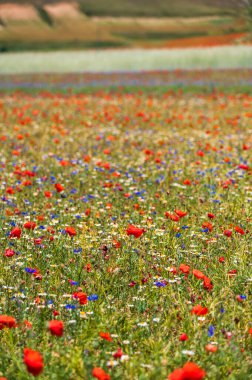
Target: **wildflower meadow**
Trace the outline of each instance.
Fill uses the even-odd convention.
[[[202,380],[252,380],[252,354],[251,287],[252,283],[251,248],[252,188],[251,184],[252,128],[252,92],[214,90],[210,92],[174,90],[109,90],[93,89],[89,92],[53,91],[44,88],[36,91],[11,90],[0,94],[1,245],[0,266],[0,380],[27,380],[36,377],[42,380]]]

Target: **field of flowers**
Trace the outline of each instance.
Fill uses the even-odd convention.
[[[35,74],[16,74],[6,75],[0,74],[0,93],[7,90],[24,89],[32,92],[42,90],[60,91],[83,92],[92,92],[96,89],[112,89],[120,87],[124,92],[130,89],[137,88],[142,88],[147,89],[152,92],[154,88],[160,92],[166,92],[168,88],[170,90],[182,89],[190,92],[194,89],[196,93],[200,90],[210,92],[215,90],[229,92],[247,92],[251,93],[252,87],[252,68],[245,69],[237,68],[232,70],[228,69],[216,70],[211,69],[199,70],[166,70],[131,72],[86,72],[82,73],[54,74],[39,73]]]
[[[252,96],[244,93],[226,94],[216,91],[210,94],[171,92],[162,93],[139,91],[128,92],[116,91],[110,92],[94,91],[88,94],[42,92],[31,94],[22,92],[2,93],[0,98],[1,222],[0,295],[0,379],[23,380],[37,377],[42,380],[148,380],[222,380],[252,380],[251,261],[251,209]]]

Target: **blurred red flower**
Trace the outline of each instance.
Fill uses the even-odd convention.
[[[109,332],[100,332],[99,334],[101,338],[111,342],[113,339],[111,337]]]
[[[197,316],[206,315],[208,312],[208,308],[204,307],[201,306],[201,305],[197,305],[193,307],[191,311],[191,313],[197,315]]]
[[[205,371],[203,370],[193,362],[188,362],[181,368],[177,369],[171,373],[168,377],[169,380],[202,380],[205,376]]]
[[[133,235],[135,238],[139,238],[145,231],[146,230],[133,226],[135,225],[129,225],[126,231],[128,235]]]
[[[18,227],[14,227],[10,233],[10,238],[17,238],[19,239],[21,235],[22,232],[20,228]]]
[[[52,335],[59,336],[60,338],[63,334],[64,330],[64,325],[62,321],[58,320],[51,320],[49,323],[48,327]]]
[[[6,327],[7,328],[11,328],[16,327],[16,322],[15,318],[14,318],[10,316],[4,315],[0,315],[0,330],[1,330]]]
[[[110,380],[110,375],[105,372],[102,368],[98,367],[97,367],[95,368],[94,368],[92,372],[92,376],[98,379],[99,380]]]
[[[43,370],[44,364],[42,355],[37,351],[33,351],[32,349],[26,348],[24,350],[24,359],[23,359],[29,373],[30,373],[34,376],[38,376]]]
[[[75,230],[73,227],[69,227],[69,226],[65,228],[66,233],[70,236],[71,236],[71,237],[76,235],[76,231]]]

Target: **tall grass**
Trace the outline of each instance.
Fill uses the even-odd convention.
[[[213,68],[217,69],[226,68],[252,68],[252,47],[248,46],[227,46],[225,47],[203,48],[161,50],[157,49],[149,50],[137,49],[133,50],[85,51],[36,52],[4,53],[0,55],[0,74],[23,73],[62,72],[82,72],[87,71],[92,72],[129,71],[152,70],[179,69],[202,69]]]

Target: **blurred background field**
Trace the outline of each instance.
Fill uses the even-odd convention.
[[[180,0],[175,1],[163,0],[154,1],[146,0],[120,0],[114,1],[96,0],[64,1],[66,2],[37,0],[33,1],[26,0],[9,2],[5,0],[0,2],[0,51],[4,52],[9,51],[71,49],[131,47],[151,48],[168,47],[205,47],[221,45],[251,44],[252,39],[249,33],[248,12],[243,0],[196,0],[192,1]]]
[[[118,72],[122,71],[126,72],[146,70],[202,69],[206,69],[210,67],[214,69],[235,68],[251,68],[252,56],[252,47],[242,46],[224,46],[226,47],[179,49],[150,49],[146,50],[142,49],[123,50],[118,53],[118,50],[107,50],[93,51],[95,50],[81,51],[35,52],[9,53],[1,54],[0,59],[0,73],[4,74],[19,73],[43,73],[41,72],[53,73],[62,72],[60,73],[88,72]]]
[[[209,86],[213,88],[218,84],[223,87],[240,86],[251,88],[252,48],[252,0],[179,0],[175,1],[165,0],[152,1],[148,0],[96,0],[62,1],[34,0],[0,0],[0,83],[2,89],[16,88],[17,82],[25,88],[45,88],[46,84],[51,88],[55,86],[50,76],[44,75],[41,82],[35,74],[63,74],[56,81],[60,88],[70,87],[68,74],[87,73],[84,77],[79,75],[72,84],[77,90],[88,85],[92,87],[121,85],[162,86]],[[174,76],[174,70],[192,70],[189,81],[182,74],[182,79]],[[222,70],[220,75],[215,73],[213,81],[202,73],[209,69]],[[201,78],[196,80],[195,76],[200,69]],[[103,78],[99,77],[98,73],[104,73]],[[166,72],[157,76],[156,72]],[[113,77],[113,72],[121,77]],[[94,74],[91,81],[89,74]],[[235,76],[235,81],[230,76]]]

